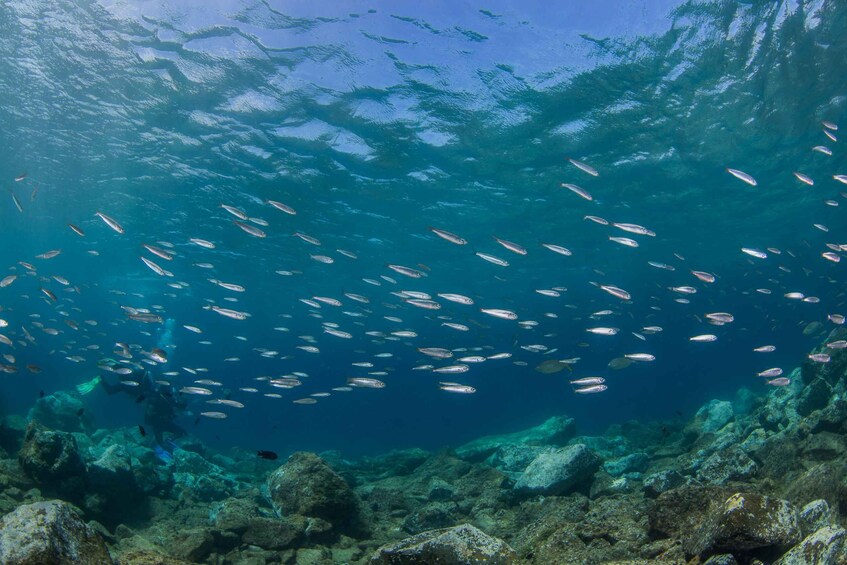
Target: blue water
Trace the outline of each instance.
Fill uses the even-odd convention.
[[[0,8],[0,137],[0,185],[18,198],[2,194],[0,268],[20,278],[0,292],[1,313],[17,372],[2,375],[3,410],[24,414],[40,394],[70,389],[98,374],[97,363],[120,341],[146,350],[167,344],[169,362],[149,369],[184,387],[201,378],[220,382],[213,397],[243,401],[243,409],[204,404],[209,397],[192,396],[180,423],[211,443],[248,449],[339,449],[352,455],[408,446],[435,448],[536,423],[553,414],[570,414],[587,433],[627,420],[681,419],[710,398],[731,398],[743,386],[765,395],[772,389],[756,373],[773,366],[791,372],[833,326],[826,315],[844,313],[844,264],[824,260],[825,243],[845,243],[844,199],[833,175],[847,173],[843,144],[824,137],[822,119],[846,126],[844,93],[846,6],[838,2],[607,1],[558,6],[545,2],[424,3],[338,2],[4,2]],[[97,389],[85,398],[88,414],[99,427],[140,423],[144,404]],[[466,355],[511,352],[512,358],[486,361],[457,376],[411,369],[434,361],[417,352],[418,347],[468,348]],[[390,293],[404,290],[468,295],[473,307],[443,301],[439,311],[417,309]],[[341,385],[372,370],[387,387],[338,392],[309,406],[291,402]],[[254,238],[238,228],[222,203],[267,221],[266,238]],[[152,309],[174,324],[173,338],[162,338],[166,326],[129,320],[120,306]],[[587,214],[648,227],[657,237],[633,235],[583,219]],[[608,391],[576,396],[567,380],[598,375],[607,378]],[[296,372],[308,373],[296,390],[275,390],[255,378]],[[533,368],[544,360],[580,357],[571,373],[541,374]],[[615,372],[606,366],[612,358],[643,351],[657,358]],[[172,242],[175,259],[166,263],[140,246]],[[212,303],[252,314],[242,322],[202,309]],[[315,296],[339,298],[344,306],[314,309],[298,300]],[[702,323],[708,312],[731,312],[736,321],[721,328]],[[458,247],[431,234],[430,226],[457,233],[470,243]],[[631,302],[612,297],[590,283],[612,284],[631,292]],[[412,330],[419,336],[389,342],[366,333]],[[475,395],[440,391],[440,380],[475,386]],[[410,279],[387,268],[392,263],[425,271],[426,278]],[[478,308],[513,309],[518,321],[491,318]],[[126,233],[118,235],[93,215],[99,210],[120,222]],[[754,188],[727,174],[726,167],[744,170],[759,181]],[[780,249],[761,261],[741,253],[741,247]],[[173,278],[157,276],[140,261],[142,254],[173,273]],[[492,235],[525,246],[525,257],[505,250]],[[590,202],[559,186],[574,182],[594,195]],[[511,262],[504,268],[483,261],[474,252],[490,253]],[[586,327],[620,327],[616,337],[590,335]],[[609,236],[632,236],[641,246],[632,249],[607,240]],[[653,324],[665,330],[642,341],[631,334]],[[567,163],[570,156],[599,170],[595,178]],[[323,333],[323,322],[337,323],[350,340]],[[244,294],[223,290],[208,278],[245,286]],[[794,290],[821,299],[817,304],[784,298]],[[696,280],[691,269],[717,274],[713,285]],[[466,333],[446,328],[438,315],[470,327]],[[266,204],[270,198],[295,208],[293,217]],[[520,348],[537,343],[558,351],[543,355]],[[565,258],[540,244],[560,244],[574,253]],[[689,343],[689,336],[717,334],[714,343]],[[313,335],[320,354],[296,349]],[[667,289],[684,284],[698,289],[685,297]],[[196,418],[207,410],[223,410],[227,419]],[[214,241],[213,251],[189,243],[189,237]],[[534,292],[567,286],[559,299]],[[347,299],[344,292],[368,296],[367,306]],[[672,264],[674,273],[650,267],[649,260]],[[317,237],[320,247],[293,236],[294,231]],[[814,178],[814,187],[798,182],[794,170]],[[34,257],[54,248],[63,252],[49,261]],[[752,353],[754,346],[776,345],[775,353]],[[280,352],[274,359],[262,358],[256,347]],[[37,274],[28,276],[18,261],[35,264]],[[588,316],[606,308],[615,313],[595,321]],[[816,144],[832,148],[831,157],[811,150]],[[316,262],[309,255],[331,256],[333,264]],[[194,377],[182,367],[209,369]],[[54,304],[38,288],[57,294]],[[803,335],[812,321],[823,327]],[[37,324],[60,331],[46,335]]]

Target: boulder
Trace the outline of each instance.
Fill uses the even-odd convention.
[[[113,560],[102,538],[83,522],[71,505],[62,501],[55,500],[23,505],[0,519],[0,563],[7,565],[103,565],[112,564]]]
[[[509,565],[517,562],[516,552],[500,539],[489,536],[468,523],[451,528],[430,531],[383,546],[373,555],[370,562],[375,565],[468,565],[484,563],[488,565]]]
[[[80,397],[64,391],[58,391],[52,394],[37,399],[35,403],[28,413],[27,419],[47,428],[69,432],[82,432],[87,426],[87,420],[84,409],[84,405]]]
[[[642,452],[636,452],[614,460],[607,461],[603,464],[604,470],[612,476],[617,477],[629,472],[641,472],[645,470],[649,463],[649,458],[647,454]]]
[[[258,517],[258,513],[256,505],[247,500],[239,498],[230,498],[213,504],[210,511],[209,521],[215,527],[220,530],[239,534],[243,534],[248,528],[251,519]]]
[[[816,461],[827,461],[840,458],[844,455],[846,445],[842,434],[826,431],[812,434],[805,438],[802,444],[802,453],[804,458]]]
[[[84,491],[86,468],[75,438],[71,433],[48,430],[32,422],[27,428],[23,446],[18,454],[18,460],[22,470],[38,485],[46,490],[59,492],[77,501]]]
[[[518,477],[535,458],[542,453],[547,453],[555,450],[555,447],[545,446],[539,446],[508,444],[505,444],[501,446],[485,460],[486,463],[499,470],[513,479],[517,479]]]
[[[661,493],[656,499],[648,511],[649,531],[653,537],[668,537],[680,539],[696,530],[703,520],[705,511],[713,501],[726,499],[733,491],[720,487],[710,486],[684,485]]]
[[[551,452],[539,454],[529,465],[515,483],[514,490],[522,495],[556,495],[563,494],[590,480],[599,468],[602,462],[598,456],[584,445],[576,444]]]
[[[215,546],[215,540],[212,529],[206,528],[192,528],[190,529],[179,529],[172,534],[168,540],[164,544],[167,549],[168,554],[193,562],[197,562],[205,560],[212,552]]]
[[[140,518],[139,505],[143,503],[143,493],[136,480],[130,455],[126,447],[122,445],[112,445],[103,452],[99,458],[89,464],[87,472],[88,476],[89,490],[97,494],[101,502],[96,510],[106,518],[108,522],[119,521],[126,517]]]
[[[723,485],[730,481],[737,481],[747,479],[754,475],[759,467],[740,447],[734,446],[714,453],[705,460],[699,468],[697,475],[701,481],[708,484]]]
[[[685,544],[690,554],[745,551],[767,547],[788,547],[800,541],[801,537],[799,517],[795,507],[784,500],[753,494],[736,493],[728,498],[725,502],[710,509],[706,519],[697,531]]]
[[[305,452],[296,452],[287,461],[269,476],[268,485],[271,501],[278,514],[282,516],[298,515],[319,518],[327,521],[340,530],[357,531],[363,527],[360,513],[361,503],[358,496],[343,478],[336,473],[316,454]]]
[[[796,409],[798,414],[804,417],[808,416],[815,410],[821,409],[826,406],[832,394],[832,387],[822,378],[815,378],[809,384],[804,387],[797,400]]]
[[[636,480],[626,476],[616,477],[612,476],[602,469],[595,474],[590,490],[589,495],[592,500],[604,496],[609,496],[627,493],[635,490],[636,486],[641,484]]]
[[[814,433],[822,431],[829,431],[838,432],[843,430],[845,420],[847,420],[847,401],[837,396],[832,396],[828,404],[818,411],[812,413],[809,417],[809,424],[810,430]]]
[[[662,493],[686,484],[686,479],[678,472],[674,470],[666,470],[646,476],[643,481],[643,486],[645,494],[649,497],[654,498],[658,496]]]
[[[281,550],[296,546],[304,538],[308,525],[308,519],[298,516],[275,519],[260,517],[255,517],[249,520],[246,529],[241,538],[243,543],[250,545],[254,545],[267,550]]]
[[[807,537],[777,560],[773,565],[839,565],[847,563],[847,531],[837,526],[825,526]]]
[[[410,534],[415,534],[430,530],[449,527],[454,525],[459,521],[458,516],[458,505],[453,502],[431,502],[409,514],[403,522],[403,529]]]
[[[804,535],[808,535],[826,526],[830,525],[832,518],[832,513],[828,503],[824,499],[819,499],[806,504],[800,511],[799,516],[801,525],[801,529]]]
[[[847,465],[841,461],[835,460],[817,465],[809,469],[792,480],[786,490],[785,497],[796,505],[801,506],[818,499],[822,499],[830,501],[836,501],[847,499],[847,489],[842,483],[842,479],[847,473]]]
[[[431,479],[427,491],[427,499],[430,501],[448,501],[453,499],[456,495],[456,489],[449,483],[437,477]]]
[[[693,419],[687,424],[683,432],[686,437],[690,439],[695,439],[704,434],[717,432],[727,424],[734,419],[734,410],[731,402],[718,400],[713,400],[700,408]]]
[[[575,421],[565,416],[554,416],[537,426],[524,430],[507,434],[487,436],[474,440],[456,449],[456,453],[460,458],[472,461],[483,461],[504,445],[553,446],[564,446],[575,434]]]
[[[220,467],[209,461],[197,452],[181,448],[173,450],[173,479],[180,498],[198,499],[205,502],[224,500],[239,490],[242,486],[233,476]]]

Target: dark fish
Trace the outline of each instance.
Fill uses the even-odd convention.
[[[39,398],[43,398],[45,395],[44,391],[42,390],[40,390],[39,393]]]
[[[76,413],[77,416],[80,417],[83,415],[85,409],[84,408],[80,408]]]
[[[140,394],[136,399],[135,401],[136,403],[140,403],[146,399],[145,395],[144,394]]]
[[[272,451],[264,450],[257,450],[257,456],[263,459],[270,460],[278,460],[278,454]]]
[[[147,433],[145,429],[142,425],[138,425],[138,430],[141,436],[144,437],[148,434]]]

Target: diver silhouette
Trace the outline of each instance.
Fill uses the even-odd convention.
[[[144,402],[144,424],[153,431],[156,442],[162,446],[164,442],[164,433],[169,433],[176,437],[181,437],[187,434],[185,430],[175,423],[175,419],[186,409],[187,402],[172,385],[160,384],[155,381],[149,371],[144,370],[139,379],[135,373],[130,377],[140,385],[131,388],[119,383],[109,383],[105,378],[100,380],[100,384],[109,396],[120,393],[135,395],[136,402]]]

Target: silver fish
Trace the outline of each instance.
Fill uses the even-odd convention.
[[[507,249],[517,254],[523,255],[527,255],[527,250],[523,247],[515,243],[495,237],[493,238],[501,245]]]
[[[265,238],[266,236],[265,232],[256,227],[234,219],[233,223],[235,224],[245,232],[250,235],[259,238]]]
[[[584,189],[574,184],[566,183],[561,183],[561,187],[565,188],[573,192],[579,196],[589,201],[593,201],[593,196]]]
[[[112,218],[98,211],[94,216],[98,217],[112,229],[116,232],[120,234],[124,234],[124,228],[116,221]]]
[[[514,320],[518,318],[518,315],[514,312],[508,310],[502,309],[480,309],[481,312],[497,318],[505,319],[510,320]]]
[[[475,254],[486,261],[499,266],[505,267],[509,267],[509,262],[497,257],[486,253],[476,252]]]
[[[574,389],[574,392],[578,394],[590,394],[599,393],[608,389],[607,385],[603,384],[595,385],[584,387]]]
[[[436,235],[447,241],[448,241],[457,245],[463,245],[467,244],[467,241],[459,236],[450,232],[432,227],[428,228]]]
[[[449,392],[464,394],[471,394],[476,392],[476,389],[472,386],[449,382],[440,382],[439,385],[440,389]]]
[[[571,256],[572,252],[568,249],[558,245],[553,244],[543,243],[542,245],[546,248],[556,253],[566,256]]]
[[[411,278],[421,278],[427,276],[424,272],[414,269],[400,265],[389,264],[388,268],[398,273]]]
[[[458,294],[444,293],[438,293],[437,296],[449,301],[461,304],[468,305],[473,305],[474,301],[470,298],[466,296]]]
[[[293,208],[285,204],[272,200],[267,200],[268,204],[269,204],[275,208],[284,212],[291,215],[296,215],[297,213]]]
[[[757,186],[757,181],[749,174],[744,172],[737,169],[730,168],[726,168],[726,171],[735,177],[752,186]]]
[[[211,310],[221,315],[232,319],[239,320],[246,320],[250,315],[249,313],[237,311],[235,310],[219,307],[215,305],[208,306],[204,306],[204,309]]]
[[[568,157],[568,161],[573,165],[584,172],[592,176],[596,177],[600,174],[596,169],[587,164]]]

